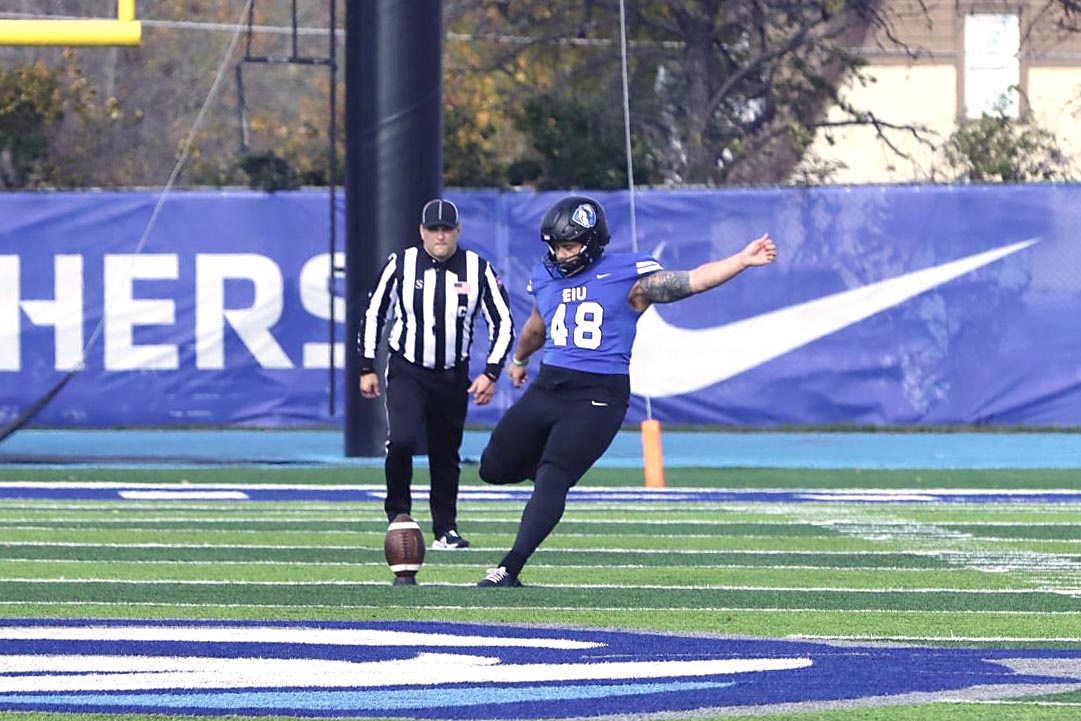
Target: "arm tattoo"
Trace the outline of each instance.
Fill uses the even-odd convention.
[[[639,280],[640,286],[646,299],[655,303],[669,303],[683,299],[694,294],[690,286],[689,271],[659,271]]]

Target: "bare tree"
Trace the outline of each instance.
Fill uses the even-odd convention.
[[[663,183],[754,184],[783,182],[797,164],[819,128],[854,125],[872,126],[888,144],[890,131],[902,130],[922,137],[923,127],[898,124],[846,103],[838,89],[866,64],[856,50],[869,38],[915,54],[897,39],[881,0],[626,0],[632,129],[637,139],[649,152]],[[509,83],[508,103],[519,103],[531,94],[545,93],[556,101],[579,102],[583,98],[604,98],[598,105],[618,123],[622,111],[618,0],[496,0],[478,4],[460,0],[449,3],[451,23],[469,18],[475,42],[489,42],[484,67],[533,84]],[[842,115],[827,119],[826,110],[838,107]]]
[[[55,47],[0,47],[0,67],[9,68],[41,62],[52,68],[74,68],[87,112],[67,112],[62,121],[48,131],[53,171],[45,183],[56,187],[160,186],[169,178],[182,146],[206,104],[188,161],[179,178],[180,185],[240,185],[251,181],[244,170],[246,155],[270,154],[288,165],[301,181],[326,182],[328,162],[327,120],[329,88],[326,73],[312,67],[273,63],[244,68],[248,147],[242,147],[237,107],[238,91],[234,71],[249,46],[245,0],[139,0],[138,17],[145,23],[140,47],[81,47],[74,50]],[[290,0],[259,0],[254,5],[251,54],[285,56],[292,52]],[[116,17],[116,0],[0,0],[0,14],[9,18]],[[298,55],[327,55],[329,1],[299,3],[298,24],[307,31],[300,36]],[[208,94],[220,70],[224,80],[213,97]],[[239,31],[239,40],[230,58],[224,53]],[[345,0],[336,0],[340,18]]]
[[[1037,6],[1035,13],[1036,17],[1052,16],[1056,25],[1062,30],[1074,33],[1081,31],[1081,3],[1077,0],[1045,0]]]

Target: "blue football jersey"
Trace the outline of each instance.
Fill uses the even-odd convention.
[[[641,314],[627,304],[630,290],[639,278],[663,269],[662,265],[647,253],[604,253],[599,260],[579,273],[567,278],[553,278],[541,262],[534,268],[528,290],[535,298],[537,307],[546,324],[546,339],[543,358],[545,364],[599,374],[627,374],[638,320]]]

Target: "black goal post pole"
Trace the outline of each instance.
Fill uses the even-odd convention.
[[[344,447],[346,457],[384,455],[386,422],[383,402],[363,400],[359,394],[359,364],[357,335],[368,295],[388,254],[418,243],[419,214],[424,202],[442,194],[442,68],[443,24],[441,0],[359,0],[346,3],[345,100],[346,295],[345,342],[346,351]]]

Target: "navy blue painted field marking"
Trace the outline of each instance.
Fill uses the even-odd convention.
[[[1018,650],[837,645],[815,642],[717,638],[650,633],[431,622],[296,622],[53,620],[0,620],[0,710],[70,712],[290,715],[313,717],[364,715],[425,719],[512,719],[567,718],[605,714],[652,714],[779,704],[870,703],[870,699],[914,693],[949,694],[953,699],[991,687],[1006,695],[1047,693],[1081,683],[1081,650],[1027,649]],[[1049,669],[1038,673],[1015,671],[1010,664]]]
[[[1018,490],[1014,491],[980,490],[784,490],[603,488],[578,487],[572,490],[568,498],[571,502],[702,503],[910,503],[1006,504],[1012,503],[1081,504],[1081,490]],[[379,486],[331,486],[211,485],[163,484],[43,483],[27,482],[23,483],[0,483],[0,499],[27,500],[129,500],[136,501],[169,500],[300,501],[315,502],[382,502],[385,491]],[[524,484],[516,487],[461,487],[460,499],[471,502],[525,502],[531,494],[532,485]],[[427,486],[421,486],[414,489],[415,498],[426,498]]]

